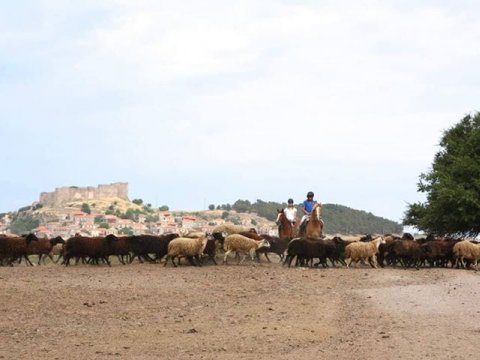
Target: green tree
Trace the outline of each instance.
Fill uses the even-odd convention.
[[[476,113],[473,117],[469,115],[465,116],[459,123],[444,132],[440,142],[440,149],[436,154],[430,171],[421,174],[418,186],[418,191],[426,195],[426,201],[408,205],[403,221],[404,225],[412,225],[421,230],[438,235],[447,235],[456,237],[467,236],[477,236],[480,232],[480,113]]]
[[[159,216],[157,215],[147,215],[145,218],[145,222],[149,223],[150,222],[158,222],[159,220]]]
[[[102,215],[97,215],[99,216],[95,216],[94,221],[95,224],[99,224],[105,221],[105,217]]]
[[[29,215],[24,215],[26,216],[19,216],[15,218],[12,222],[9,227],[9,229],[12,233],[19,234],[23,234],[28,233],[32,230],[39,226],[40,222],[38,219],[36,219]]]
[[[253,226],[257,226],[258,224],[258,223],[255,219],[251,219],[251,223]]]
[[[238,200],[232,205],[232,209],[238,212],[250,212],[252,206],[249,200]]]
[[[110,227],[110,225],[108,223],[104,222],[101,223],[97,226],[100,228],[109,229]]]
[[[83,203],[81,206],[81,211],[88,214],[91,214],[91,210],[89,205],[87,204],[89,203]]]
[[[212,211],[213,210],[215,210],[215,205],[214,204],[210,204],[208,207],[208,209]]]
[[[132,202],[133,203],[137,205],[141,205],[143,204],[143,200],[141,199],[133,199]]]
[[[240,225],[242,224],[240,218],[238,217],[233,217],[229,220],[235,225]]]
[[[170,208],[166,205],[163,205],[159,207],[159,211],[168,211],[169,209]]]
[[[130,208],[126,210],[125,214],[122,214],[120,217],[124,219],[129,219],[136,222],[138,221],[138,215],[142,212],[139,210]]]
[[[134,235],[134,232],[132,228],[128,227],[124,227],[118,230],[119,235],[120,234],[122,234],[130,236]]]
[[[221,219],[225,219],[224,220],[228,218],[229,214],[229,212],[227,211],[225,211],[223,212],[221,217],[223,218]]]

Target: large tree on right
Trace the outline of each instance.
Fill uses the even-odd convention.
[[[423,231],[437,235],[458,237],[467,236],[477,236],[480,232],[480,113],[476,113],[473,117],[469,115],[464,117],[459,123],[444,132],[440,142],[440,151],[435,155],[431,170],[426,173],[421,173],[418,185],[418,191],[426,194],[426,201],[408,205],[403,221],[404,225],[412,225]]]

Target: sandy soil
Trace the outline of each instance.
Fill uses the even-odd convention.
[[[61,265],[0,267],[0,359],[9,359],[235,359],[472,359],[479,358],[480,310],[478,303],[480,288],[480,272],[446,269],[423,269],[419,270],[354,268],[322,269],[284,268],[276,263],[217,266],[165,268],[161,264],[134,264],[128,266],[116,265],[112,267],[81,265],[66,268]]]

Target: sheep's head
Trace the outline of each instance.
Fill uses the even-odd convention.
[[[111,234],[110,234],[106,236],[105,239],[108,242],[114,241],[118,241],[118,239],[115,235]]]
[[[64,244],[66,243],[64,239],[60,236],[58,236],[52,239],[50,239],[50,244],[53,246],[57,244]]]
[[[270,248],[270,246],[271,246],[269,241],[265,239],[264,239],[260,241],[259,240],[257,249],[260,248],[264,247],[266,248]]]
[[[31,233],[27,235],[23,235],[23,236],[25,239],[27,243],[27,244],[31,242],[32,241],[38,241],[38,239],[36,235],[32,233]]]

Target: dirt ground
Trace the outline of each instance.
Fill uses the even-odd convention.
[[[320,269],[286,268],[277,263],[206,266],[200,268],[185,266],[175,268],[158,264],[140,264],[105,266],[79,265],[66,268],[61,265],[0,267],[0,359],[290,359],[479,359],[480,311],[479,300],[480,274],[473,271],[445,269],[423,269],[419,270],[354,268]]]

